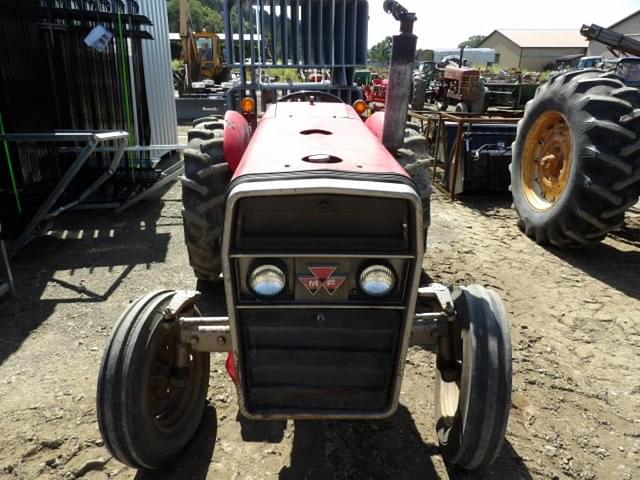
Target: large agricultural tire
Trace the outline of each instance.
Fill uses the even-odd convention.
[[[447,463],[465,470],[474,470],[491,464],[499,455],[505,436],[511,403],[512,375],[512,353],[510,327],[503,303],[495,292],[477,285],[454,290],[454,302],[457,320],[447,323],[449,340],[446,356],[440,347],[438,351],[435,388],[435,412],[436,426],[441,453]]]
[[[176,320],[165,320],[162,313],[177,292],[165,290],[151,293],[131,304],[121,317],[112,333],[101,364],[97,389],[97,414],[99,427],[106,446],[113,456],[123,463],[135,468],[156,469],[168,466],[176,460],[190,441],[198,428],[205,409],[210,367],[210,355],[189,350],[189,360],[186,368],[178,369],[175,364],[178,329]]]
[[[419,111],[424,109],[425,100],[426,94],[426,83],[423,78],[415,77],[413,81],[413,85],[411,105],[412,110]]]
[[[481,114],[485,113],[488,108],[488,102],[489,90],[482,81],[476,83],[476,88],[474,98],[468,105],[470,112],[476,114]]]
[[[550,243],[560,247],[580,246],[600,241],[610,232],[623,224],[625,211],[637,202],[640,191],[640,92],[636,89],[628,87],[612,75],[596,70],[570,72],[553,77],[539,88],[534,99],[527,103],[524,116],[519,124],[510,167],[514,206],[519,216],[519,226],[526,234],[540,244]]]
[[[405,129],[404,146],[397,153],[397,159],[407,171],[410,175],[416,186],[423,206],[423,219],[425,234],[430,224],[430,200],[432,192],[432,184],[430,176],[429,168],[432,164],[432,160],[427,151],[427,141],[423,134],[412,124],[408,124]]]
[[[188,145],[184,152],[185,175],[181,178],[183,190],[183,216],[185,239],[190,263],[198,280],[213,281],[218,279],[221,272],[221,260],[220,256],[221,236],[224,219],[226,189],[231,177],[231,173],[228,164],[225,160],[223,147],[224,135],[224,121],[218,117],[205,117],[194,122],[194,128],[188,132]]]

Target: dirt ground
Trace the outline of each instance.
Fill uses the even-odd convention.
[[[496,464],[483,472],[466,474],[447,470],[437,450],[433,418],[433,355],[416,347],[410,351],[398,413],[389,421],[253,423],[238,419],[235,389],[225,374],[222,355],[213,358],[209,396],[210,403],[197,436],[178,464],[167,472],[154,473],[135,472],[111,458],[102,443],[96,421],[95,396],[97,372],[107,338],[122,309],[151,288],[193,288],[194,281],[183,244],[179,185],[173,186],[160,201],[143,203],[122,215],[79,213],[61,219],[52,234],[25,248],[14,261],[19,298],[0,302],[0,479],[134,478],[139,479],[472,479],[640,479],[640,211],[631,212],[626,228],[591,249],[563,252],[539,247],[519,233],[507,198],[452,203],[439,194],[434,195],[430,248],[424,264],[435,280],[447,283],[480,283],[499,291],[506,304],[513,324],[514,368],[513,404],[506,444]]]

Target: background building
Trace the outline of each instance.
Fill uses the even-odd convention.
[[[630,35],[639,40],[640,40],[640,9],[607,28],[626,35]],[[598,42],[590,41],[588,48],[588,56],[598,56],[613,57],[613,56],[604,45]]]
[[[561,57],[572,55],[585,55],[588,45],[587,41],[580,33],[578,28],[570,30],[548,30],[543,29],[531,30],[512,30],[502,29],[494,31],[480,43],[478,47],[495,49],[496,53],[495,63],[502,68],[514,68],[522,70],[528,70],[541,71]]]

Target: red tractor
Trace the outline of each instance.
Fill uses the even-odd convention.
[[[366,85],[363,90],[364,95],[364,99],[367,103],[370,109],[375,112],[384,110],[385,108],[388,86],[388,79],[375,78],[370,85]]]
[[[411,33],[415,16],[393,1],[384,2],[385,9],[401,21],[402,33],[395,37],[386,113],[375,113],[364,123],[354,109],[329,93],[295,92],[270,107],[254,130],[241,113],[227,112],[224,121],[204,120],[192,131],[184,184],[184,222],[189,258],[203,292],[158,290],[132,303],[117,323],[105,353],[98,382],[97,414],[105,444],[116,459],[136,468],[155,469],[170,465],[191,441],[203,415],[208,388],[210,352],[227,352],[227,372],[236,385],[240,414],[252,420],[299,419],[383,419],[397,410],[407,352],[410,346],[431,346],[436,354],[436,424],[442,454],[448,463],[467,469],[481,468],[496,459],[505,436],[511,396],[511,340],[505,309],[497,294],[477,285],[455,288],[424,282],[423,261],[429,217],[429,185],[425,163],[406,145],[417,145],[418,134],[405,126],[416,37]],[[216,284],[224,287],[224,303],[216,305],[213,293]],[[251,100],[242,103],[250,110]]]

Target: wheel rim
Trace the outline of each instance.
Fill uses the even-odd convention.
[[[444,423],[444,428],[438,428],[438,433],[441,442],[447,443],[448,437],[459,409],[462,386],[463,348],[463,340],[458,329],[453,328],[449,325],[449,337],[451,340],[449,347],[449,355],[451,355],[451,360],[449,364],[443,359],[437,362],[449,369],[445,372],[438,370],[437,374],[440,378],[438,393],[441,419]]]
[[[155,330],[149,342],[149,361],[147,370],[147,407],[151,418],[157,429],[166,434],[170,435],[182,428],[182,422],[192,414],[199,399],[199,386],[203,365],[197,354],[189,352],[186,369],[178,369],[176,365],[177,328],[174,323],[166,323],[161,321]]]
[[[546,111],[534,123],[526,138],[521,168],[521,175],[523,191],[528,202],[534,209],[541,211],[549,210],[558,202],[568,186],[572,160],[572,141],[571,132],[567,118],[562,113],[555,111]]]

